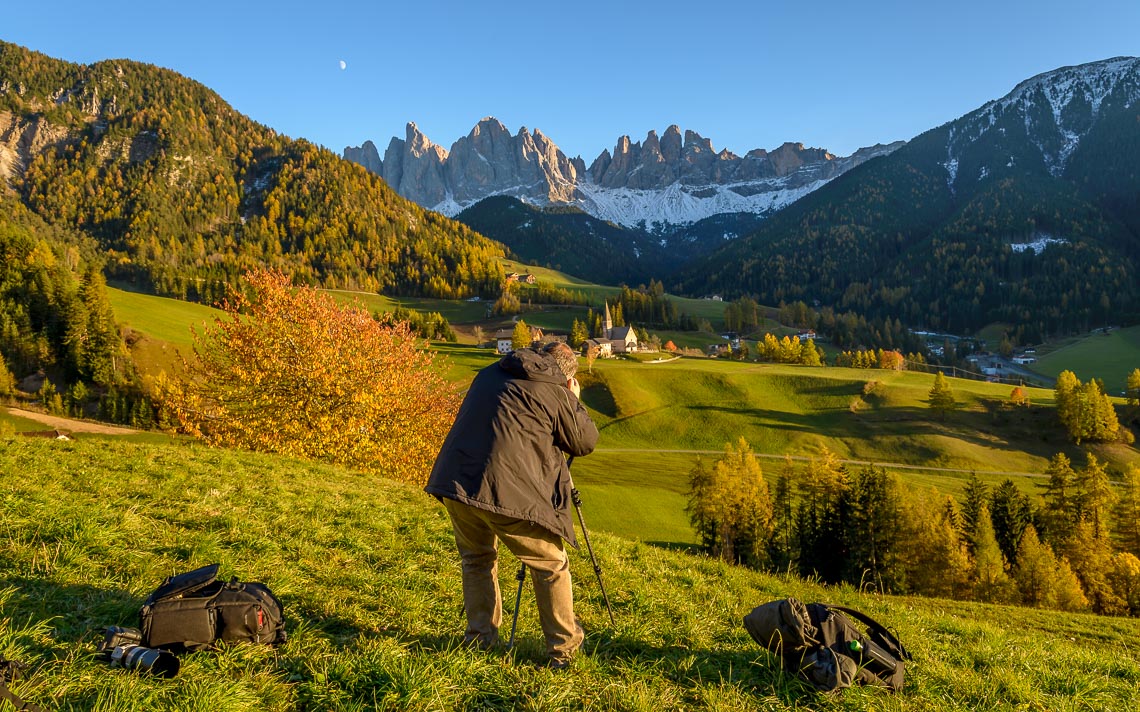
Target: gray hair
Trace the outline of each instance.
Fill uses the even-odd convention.
[[[553,342],[548,344],[543,348],[543,352],[553,355],[557,362],[559,369],[568,380],[574,376],[578,368],[577,357],[574,351],[566,344],[562,342]]]

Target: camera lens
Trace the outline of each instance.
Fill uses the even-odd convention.
[[[115,648],[111,655],[112,664],[117,664],[124,668],[146,672],[166,678],[170,678],[176,675],[180,668],[180,662],[176,656],[169,652],[136,645],[123,645]]]

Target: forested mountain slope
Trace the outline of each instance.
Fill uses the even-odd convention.
[[[1023,82],[1006,97],[919,136],[893,154],[865,163],[770,218],[759,230],[686,269],[678,280],[684,291],[756,295],[761,302],[812,300],[869,316],[897,316],[909,325],[967,333],[995,320],[1015,324],[1022,343],[1051,334],[1136,319],[1140,305],[1135,272],[1140,243],[1140,59],[1120,58],[1050,72]]]
[[[0,179],[29,207],[50,224],[74,228],[94,238],[108,258],[108,275],[165,295],[212,301],[247,267],[262,264],[284,268],[304,280],[326,286],[447,297],[496,292],[502,275],[496,259],[503,249],[460,224],[427,211],[398,196],[380,178],[322,148],[278,134],[240,114],[211,90],[174,72],[127,60],[106,60],[85,66],[57,60],[12,44],[0,43]]]

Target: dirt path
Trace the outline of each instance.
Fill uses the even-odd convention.
[[[77,420],[9,407],[7,411],[10,415],[37,421],[51,428],[73,433],[94,433],[112,435],[121,435],[134,434],[140,431],[127,428],[86,421]]]

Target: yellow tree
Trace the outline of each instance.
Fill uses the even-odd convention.
[[[949,383],[941,371],[935,374],[934,382],[929,392],[929,404],[932,409],[940,413],[941,419],[945,420],[947,413],[957,407],[954,395]]]
[[[196,361],[185,363],[187,375],[182,381],[167,381],[159,395],[182,429],[213,444],[326,460],[412,482],[423,481],[459,404],[459,393],[442,375],[442,367],[404,323],[379,323],[361,306],[344,307],[326,294],[310,288],[290,286],[290,279],[280,272],[261,270],[245,274],[249,295],[233,290],[222,306],[227,315],[194,335]]]
[[[1120,490],[1120,495],[1115,508],[1114,532],[1122,550],[1140,558],[1140,467],[1135,464],[1130,464],[1124,473]]]
[[[768,487],[756,458],[747,442],[741,437],[735,445],[727,444],[724,455],[716,461],[709,472],[699,462],[690,475],[690,501],[688,509],[691,520],[702,539],[702,543],[713,555],[728,561],[756,566],[762,564],[765,557],[772,516],[772,507]]]
[[[1003,603],[1016,600],[1018,593],[1015,585],[1010,579],[1004,567],[1004,558],[996,539],[988,507],[983,501],[979,510],[971,541],[973,552],[973,570],[972,575],[974,596],[979,600],[988,602]]]
[[[531,346],[532,342],[532,335],[529,326],[521,319],[516,322],[511,338],[513,349],[522,349]]]

